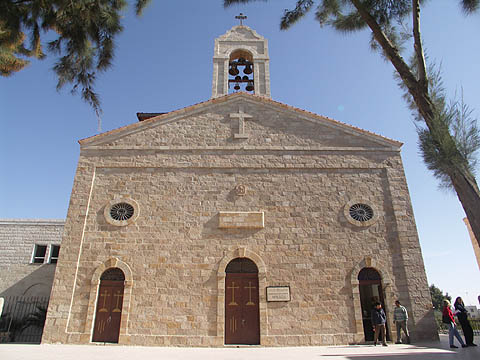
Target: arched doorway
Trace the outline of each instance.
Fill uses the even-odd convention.
[[[365,267],[358,274],[360,297],[365,341],[374,341],[374,334],[371,321],[371,312],[376,302],[380,302],[385,312],[385,304],[381,276],[376,269],[369,267]],[[389,340],[388,330],[387,328],[387,340]]]
[[[108,268],[101,276],[96,310],[95,323],[92,340],[93,342],[118,343],[123,302],[125,276],[122,270],[118,268]]]
[[[254,262],[247,258],[235,258],[226,266],[225,293],[225,344],[242,344],[253,345],[260,344],[259,298],[258,268]]]

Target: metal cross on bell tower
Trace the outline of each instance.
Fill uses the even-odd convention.
[[[238,14],[240,15],[235,16],[235,20],[236,19],[240,20],[240,26],[243,26],[243,20],[247,19],[247,16],[242,13]]]

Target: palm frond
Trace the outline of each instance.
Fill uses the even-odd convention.
[[[480,7],[480,0],[461,0],[460,4],[463,10],[466,14],[470,14],[477,11]]]
[[[143,12],[144,9],[148,6],[151,1],[152,0],[137,0],[135,6],[135,11],[137,16],[141,16]]]
[[[308,13],[311,9],[314,4],[314,0],[297,0],[295,8],[291,10],[285,9],[283,15],[281,19],[280,28],[283,30],[287,29],[294,24]]]

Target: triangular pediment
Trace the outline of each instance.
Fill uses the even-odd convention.
[[[219,37],[218,36],[218,40],[223,41],[235,41],[256,40],[264,40],[264,37],[260,36],[256,31],[247,26],[241,25],[237,25],[239,26],[235,26]]]
[[[261,97],[244,93],[237,93],[214,99],[179,110],[153,117],[147,120],[79,141],[83,148],[117,148],[121,149],[136,148],[166,148],[175,149],[228,148],[288,149],[290,148],[310,150],[315,149],[356,149],[399,150],[401,143],[349,125],[318,115]]]

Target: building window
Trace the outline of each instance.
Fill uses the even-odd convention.
[[[126,226],[136,221],[139,214],[139,207],[137,202],[132,199],[128,198],[121,198],[119,199],[115,199],[106,204],[104,210],[104,216],[107,222],[112,225],[119,226]]]
[[[60,246],[58,245],[51,245],[50,254],[50,256],[49,263],[54,264],[56,264],[57,263],[60,249]]]
[[[36,244],[34,249],[33,260],[32,258],[32,263],[40,263],[40,264],[44,263],[47,250],[47,245],[40,245]]]
[[[134,214],[134,207],[128,203],[124,202],[119,202],[121,203],[114,204],[110,209],[110,215],[114,220],[121,221],[130,219]]]
[[[360,227],[367,227],[373,224],[377,221],[379,217],[379,213],[376,208],[374,204],[357,199],[353,199],[344,206],[344,211],[345,219],[351,224]]]
[[[369,206],[365,204],[358,203],[353,205],[349,208],[349,213],[351,217],[355,220],[363,222],[367,221],[372,219],[374,215],[373,209]]]

